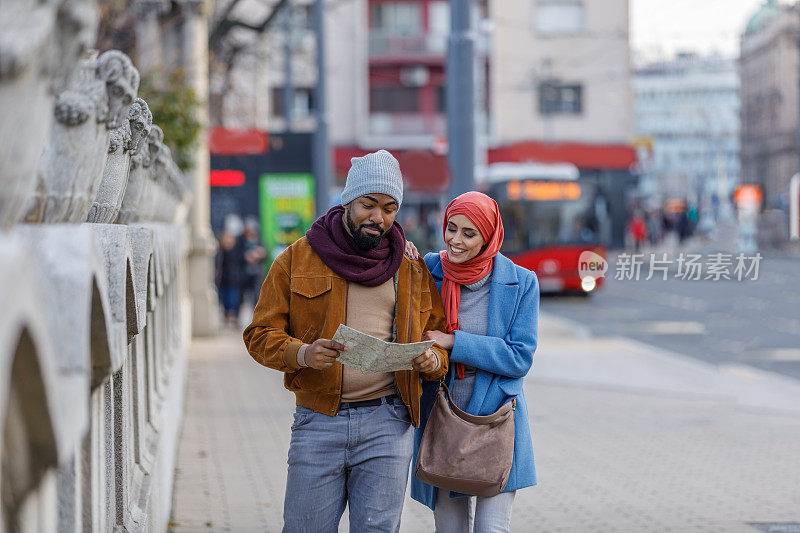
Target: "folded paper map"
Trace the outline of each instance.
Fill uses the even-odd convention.
[[[412,360],[422,354],[433,345],[435,341],[428,341],[404,344],[386,342],[378,338],[362,333],[343,324],[340,324],[332,339],[345,345],[349,349],[341,352],[337,360],[354,368],[365,374],[383,372],[389,372],[412,369]]]

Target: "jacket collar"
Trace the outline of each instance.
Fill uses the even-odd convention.
[[[514,285],[519,283],[519,278],[515,264],[508,258],[499,252],[495,257],[493,269],[492,284],[509,285]],[[433,266],[430,270],[433,277],[438,281],[443,280],[443,270],[440,257],[436,254],[434,258]]]

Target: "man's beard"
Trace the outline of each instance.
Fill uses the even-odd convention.
[[[345,213],[345,219],[351,234],[357,246],[362,249],[367,251],[375,248],[380,244],[386,232],[378,225],[368,224],[363,224],[359,227],[357,227],[351,218],[349,209],[347,209]],[[363,232],[360,228],[373,228],[381,232],[377,235],[370,235]]]

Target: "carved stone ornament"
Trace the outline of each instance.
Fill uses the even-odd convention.
[[[109,130],[121,126],[136,95],[139,85],[139,75],[128,56],[118,50],[111,50],[104,53],[97,59],[96,77],[106,82],[106,114],[98,116],[98,120],[104,120]]]
[[[33,223],[76,223],[85,221],[102,179],[110,142],[110,128],[123,125],[117,116],[121,113],[127,115],[138,85],[138,74],[127,56],[118,51],[104,52],[99,58],[82,60],[72,78],[68,89],[57,98],[50,137],[45,146],[39,166],[39,177],[35,194],[29,203],[25,221]]]
[[[0,14],[0,81],[21,77],[31,67],[41,66],[37,74],[47,74],[47,56],[48,48],[52,42],[51,37],[56,28],[57,7],[52,3],[45,4],[32,0],[4,0]]]
[[[128,143],[129,143],[131,134],[129,124],[126,123],[121,126],[111,131],[110,136],[108,150],[108,155],[120,152],[126,152]]]
[[[137,98],[131,108],[128,115],[128,123],[130,131],[130,136],[126,149],[132,152],[136,151],[142,141],[148,137],[152,126],[152,114],[146,102],[142,98]]]
[[[159,127],[159,130],[154,132],[152,130],[148,140],[149,154],[149,164],[143,200],[140,209],[140,215],[143,220],[151,221],[158,220],[157,215],[160,204],[161,205],[164,188],[161,181],[165,180],[166,167],[166,162],[171,160],[171,153],[169,149],[163,142],[163,132]]]
[[[152,116],[146,102],[138,97],[131,106],[126,120],[122,126],[112,131],[108,154],[103,173],[103,177],[87,218],[87,222],[102,223],[112,223],[117,220],[129,179],[132,153],[138,149],[141,144],[141,140],[148,135],[152,124]]]
[[[98,2],[94,0],[59,0],[53,3],[59,4],[58,8],[56,30],[53,36],[54,44],[51,48],[52,77],[51,84],[51,91],[55,94],[59,94],[67,88],[71,76],[76,64],[92,47],[96,39],[99,20]]]
[[[50,83],[47,58],[50,37],[55,30],[56,10],[54,5],[33,0],[0,0],[0,105],[3,115],[0,126],[0,227],[8,228],[23,215],[26,204],[36,185],[36,169],[43,146],[46,140],[50,123],[53,97],[49,90]]]
[[[149,214],[151,219],[156,221],[163,222],[170,221],[175,212],[179,200],[174,190],[174,184],[179,171],[172,160],[170,149],[165,145],[156,158],[151,168],[151,178],[153,182],[153,190],[152,207]]]
[[[163,132],[159,126],[153,124],[148,134],[146,142],[140,142],[138,148],[132,155],[128,183],[123,198],[117,223],[128,224],[150,220],[148,216],[150,211],[145,204],[150,204],[153,192],[152,180],[150,176],[152,164],[163,146]]]
[[[93,104],[88,96],[74,91],[65,91],[57,98],[54,110],[55,119],[60,123],[69,126],[73,127],[85,123],[93,109]]]

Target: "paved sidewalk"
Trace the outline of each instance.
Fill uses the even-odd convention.
[[[541,342],[526,390],[533,427],[539,485],[518,492],[511,524],[514,532],[758,532],[750,523],[774,524],[772,531],[799,531],[788,524],[800,522],[800,383],[766,373],[734,368],[720,369],[621,338],[586,338],[570,324],[543,315],[540,325]],[[185,418],[176,470],[172,531],[280,531],[293,396],[282,388],[282,375],[259,366],[246,353],[239,335],[231,334],[214,339],[195,341],[190,352]],[[431,512],[409,498],[404,509],[402,532],[433,531]],[[347,531],[346,511],[340,530]]]

